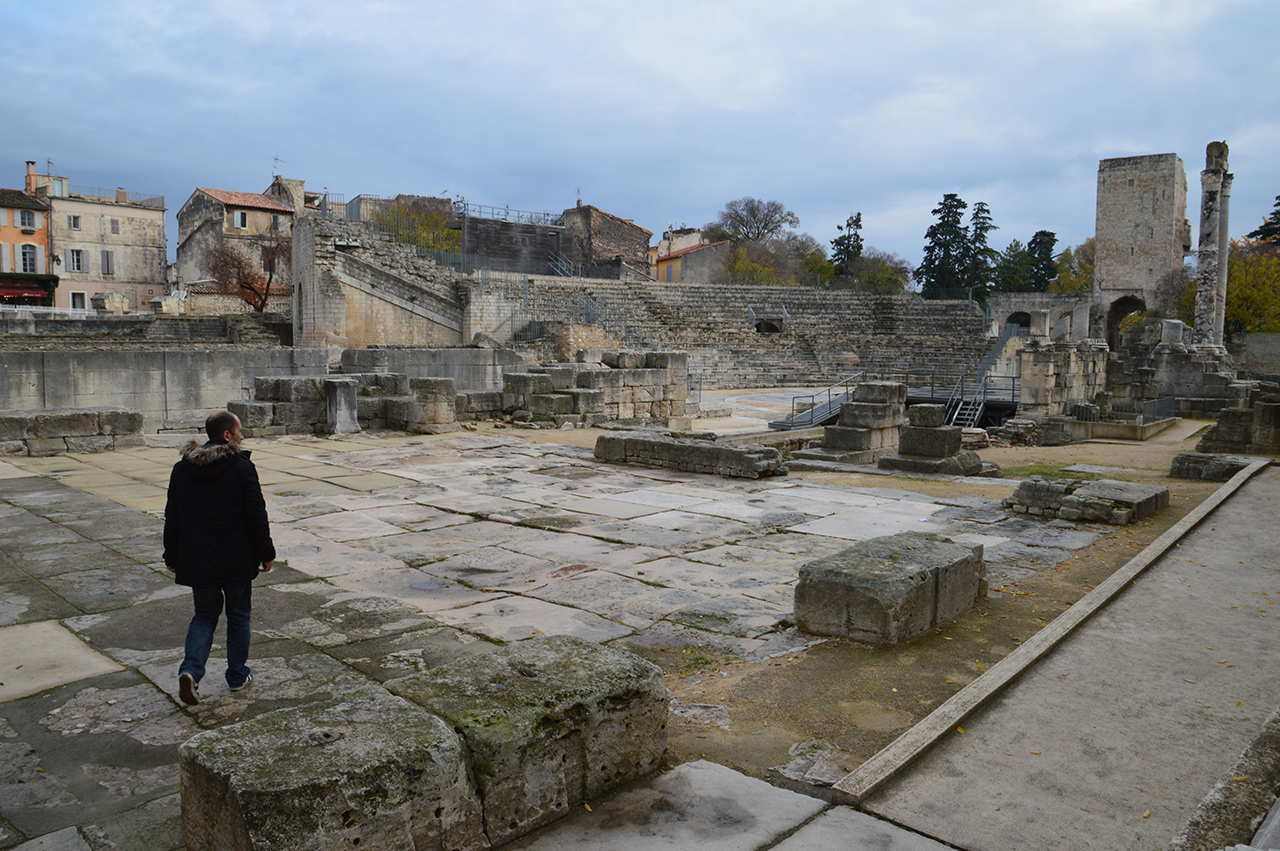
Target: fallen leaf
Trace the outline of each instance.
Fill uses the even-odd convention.
[[[1148,810],[1144,812],[1142,817],[1145,819],[1150,817],[1152,812]]]

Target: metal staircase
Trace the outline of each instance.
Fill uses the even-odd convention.
[[[769,422],[769,428],[775,430],[788,430],[815,427],[829,424],[838,418],[842,404],[852,400],[854,387],[863,380],[865,373],[860,372],[814,394],[794,397],[792,401],[792,413],[787,419]]]

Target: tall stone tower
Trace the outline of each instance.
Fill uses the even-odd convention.
[[[1191,229],[1186,217],[1187,184],[1182,160],[1174,153],[1152,155],[1106,159],[1100,161],[1097,186],[1096,251],[1090,329],[1092,337],[1106,338],[1114,347],[1118,341],[1118,323],[1133,310],[1145,310],[1149,318],[1173,317],[1185,276],[1184,259],[1191,249]]]

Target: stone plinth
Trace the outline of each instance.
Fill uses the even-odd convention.
[[[795,457],[855,464],[872,464],[880,457],[898,450],[899,432],[905,419],[903,413],[906,395],[906,385],[894,382],[865,382],[854,387],[851,400],[842,404],[836,425],[826,427],[820,448],[804,450],[797,453]]]
[[[570,808],[623,784],[656,771],[666,748],[667,693],[660,668],[631,654],[575,638],[559,637],[529,640],[388,683],[388,689],[446,719],[461,733],[469,749],[489,840],[496,847],[566,814]]]
[[[430,848],[483,849],[490,847],[483,830],[481,802],[469,780],[463,743],[447,722],[380,688],[370,688],[331,706],[285,709],[195,735],[179,748],[183,841],[190,851],[279,851],[361,848],[407,851]]]
[[[141,433],[143,418],[139,412],[121,408],[106,407],[100,408],[56,409],[0,412],[0,456],[53,456],[69,452],[88,453],[146,446]]]
[[[981,545],[960,545],[938,535],[903,533],[864,541],[835,554],[802,566],[795,594],[795,619],[798,629],[809,633],[847,637],[876,644],[895,644],[921,634],[934,625],[958,617],[986,594],[986,576]]]
[[[1223,482],[1228,480],[1252,463],[1262,459],[1237,455],[1219,455],[1197,452],[1185,452],[1176,456],[1171,465],[1170,477],[1180,479]]]
[[[358,419],[357,393],[359,382],[354,378],[327,378],[324,383],[326,399],[326,413],[325,432],[333,434],[344,434],[359,433],[361,429]]]

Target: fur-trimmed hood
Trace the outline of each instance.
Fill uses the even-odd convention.
[[[249,458],[251,453],[241,449],[236,444],[210,441],[202,445],[192,439],[182,446],[180,452],[183,460],[197,467],[206,467],[221,461],[239,456]]]

